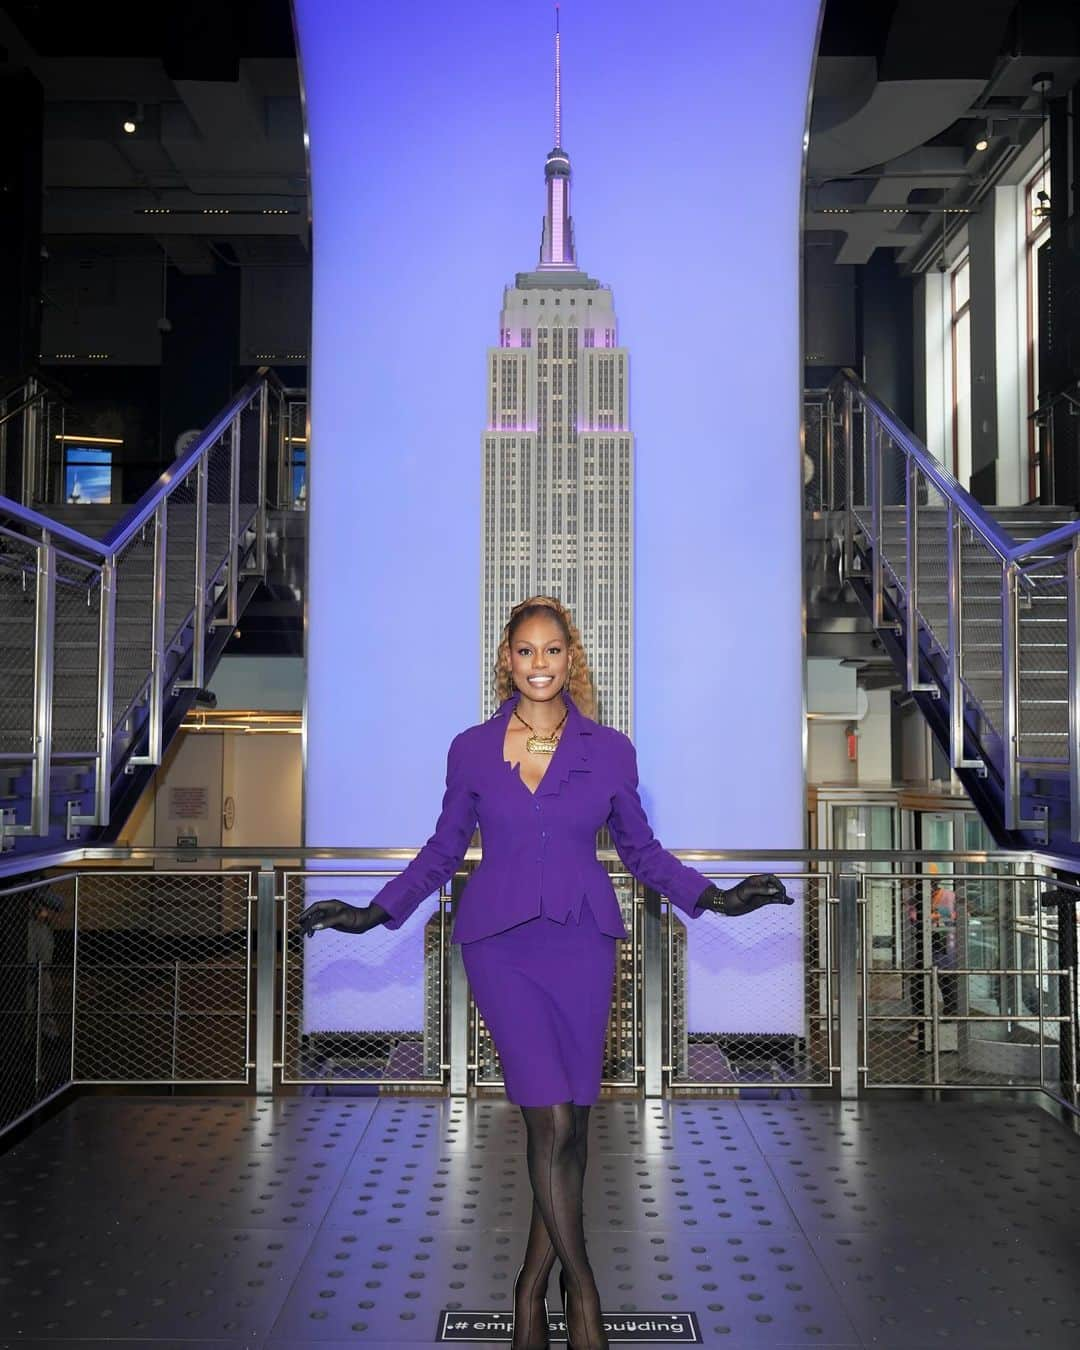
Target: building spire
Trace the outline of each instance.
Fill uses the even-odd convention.
[[[561,147],[561,45],[559,4],[555,3],[555,56],[554,79],[554,146]]]
[[[545,164],[545,175],[547,190],[547,210],[544,222],[538,270],[577,270],[569,205],[571,168],[569,157],[561,147],[562,118],[561,65],[561,42],[559,4],[555,3],[554,63],[554,147],[548,155]]]

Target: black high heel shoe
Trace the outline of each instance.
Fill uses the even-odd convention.
[[[567,1331],[566,1350],[577,1350],[569,1338],[569,1324],[566,1307],[566,1301],[567,1293],[564,1273],[560,1264],[559,1277],[559,1285],[563,1311],[564,1321]]]
[[[534,1350],[549,1350],[549,1315],[546,1292],[543,1301],[543,1339]],[[514,1308],[517,1308],[517,1288],[524,1266],[523,1262],[515,1277],[513,1293]]]
[[[564,1272],[560,1264],[559,1277],[559,1285],[563,1312],[564,1322],[567,1331],[566,1350],[576,1350],[569,1338],[569,1325],[566,1308],[566,1286]]]

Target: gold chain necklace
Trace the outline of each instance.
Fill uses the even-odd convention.
[[[533,734],[527,739],[526,747],[529,752],[550,754],[554,752],[560,740],[554,733],[559,731],[568,717],[568,707],[564,712],[563,718],[558,725],[549,736],[541,736],[528,724],[515,707],[514,714]]]

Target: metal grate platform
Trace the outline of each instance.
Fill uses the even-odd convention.
[[[270,1347],[434,1345],[442,1310],[509,1310],[531,1205],[520,1111],[504,1101],[85,1097],[0,1157],[0,1350],[12,1347]],[[1071,1347],[1080,1342],[1080,1139],[1039,1107],[979,1102],[734,1102],[602,1101],[592,1111],[584,1223],[606,1313],[694,1313],[704,1344],[782,1350],[798,1347]],[[564,1342],[555,1267],[548,1293],[553,1345]]]

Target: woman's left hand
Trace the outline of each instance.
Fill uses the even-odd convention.
[[[769,904],[792,905],[795,899],[787,893],[781,881],[774,874],[753,874],[725,892],[714,886],[710,886],[698,901],[699,905],[730,917],[741,917]]]

